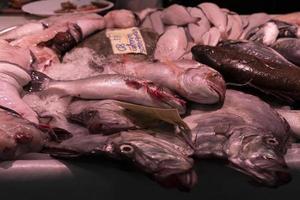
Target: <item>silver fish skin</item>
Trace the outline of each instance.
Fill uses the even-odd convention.
[[[266,103],[262,101],[257,97],[233,90],[227,90],[224,104],[221,108],[217,109],[206,110],[200,111],[196,114],[187,117],[183,120],[190,126],[194,140],[195,152],[195,156],[199,158],[215,157],[228,160],[231,167],[249,176],[254,180],[264,185],[273,187],[289,182],[290,178],[284,158],[288,145],[288,139],[290,135],[289,127],[286,121]]]
[[[296,38],[279,38],[273,45],[272,43],[272,48],[279,52],[281,54],[288,60],[295,64],[295,65],[300,66],[300,39]]]
[[[190,157],[193,152],[184,142],[174,136],[166,133],[148,132],[141,130],[136,130],[132,131],[125,131],[108,136],[100,135],[92,135],[81,137],[76,137],[66,140],[59,144],[49,145],[44,150],[58,157],[72,158],[73,157],[93,155],[104,155],[119,160],[126,160],[130,163],[133,164],[143,172],[150,175],[157,181],[165,185],[187,190],[191,189],[197,183],[197,177],[192,168],[193,166],[193,161]]]
[[[52,80],[41,73],[35,72],[32,75],[32,80],[31,91],[35,91],[42,90],[45,95],[55,94],[65,95],[87,99],[101,100],[102,99],[110,99],[128,102],[147,106],[165,108],[176,108],[181,114],[185,112],[185,102],[171,93],[168,89],[160,87],[149,81],[128,76],[113,74],[104,74],[89,78],[70,81],[58,81]]]
[[[224,98],[226,85],[222,77],[218,72],[211,68],[207,66],[191,60],[180,60],[182,61],[166,62],[140,62],[130,61],[121,63],[113,64],[109,64],[104,67],[108,73],[114,73],[137,77],[137,78],[149,80],[155,83],[168,88],[185,98],[192,101],[205,104],[212,104],[222,102]]]
[[[23,118],[17,113],[9,109],[4,107],[0,107],[0,122],[1,120],[0,129],[0,160],[13,160],[24,154],[31,152],[39,152],[42,148],[48,138],[48,136],[39,129],[36,125],[29,121]]]
[[[85,101],[80,100],[72,102],[67,109],[68,110],[67,117],[69,121],[82,125],[88,129],[90,133],[110,134],[118,132],[125,130],[136,129],[138,128],[130,118],[125,115],[125,109],[116,103],[117,102],[112,100],[92,101]]]
[[[300,170],[300,144],[298,143],[293,143],[288,149],[286,154],[285,157],[285,161],[290,169],[297,170],[297,171]]]

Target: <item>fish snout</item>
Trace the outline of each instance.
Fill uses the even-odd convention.
[[[289,172],[288,173],[288,168],[283,158],[265,157],[261,157],[263,158],[255,159],[253,163],[256,169],[257,167],[261,173],[260,174],[260,175],[256,177],[261,180],[258,181],[269,186],[274,187],[285,184],[291,181],[291,176]]]
[[[187,70],[183,77],[182,84],[183,82],[182,86],[186,93],[187,98],[198,103],[211,104],[222,102],[224,100],[225,96],[226,87],[225,82],[221,74],[215,70],[209,67],[204,66],[199,68],[194,68]]]

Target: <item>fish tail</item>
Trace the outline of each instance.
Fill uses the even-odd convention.
[[[30,83],[26,86],[25,87],[24,89],[29,92],[36,92],[41,91],[47,89],[49,84],[52,80],[51,78],[44,74],[40,72],[36,71],[32,71],[31,74],[31,79]]]

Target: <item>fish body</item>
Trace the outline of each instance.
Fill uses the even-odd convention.
[[[272,46],[272,48],[273,48],[281,54],[287,59],[292,62],[296,65],[300,66],[300,39],[296,38],[280,38],[282,39],[278,39]]]
[[[142,79],[149,80],[155,83],[170,89],[186,99],[196,102],[206,104],[212,104],[222,102],[224,98],[226,85],[222,77],[218,72],[211,68],[207,66],[203,65],[191,60],[180,60],[182,61],[168,62],[130,62],[130,61],[121,63],[113,64],[109,64],[106,66],[104,71],[111,71],[107,73],[114,73],[132,76]]]
[[[83,137],[76,137],[66,140],[59,144],[53,145],[49,145],[45,150],[58,157],[64,157],[69,158],[81,156],[96,155],[107,156],[119,160],[125,160],[139,168],[143,172],[148,174],[156,180],[165,185],[177,187],[184,189],[191,189],[196,183],[197,177],[192,168],[193,164],[193,160],[189,157],[194,151],[185,145],[187,144],[175,137],[164,133],[148,132],[141,130],[135,130],[133,131],[125,131],[107,136],[101,135],[91,135]]]
[[[36,125],[29,121],[23,118],[15,112],[5,107],[0,107],[0,119],[1,123],[0,128],[0,160],[12,160],[18,158],[20,155],[32,152],[37,152],[41,150],[44,144],[49,137],[39,129]]]
[[[185,113],[185,102],[175,96],[166,88],[159,87],[152,82],[139,79],[129,76],[114,74],[104,74],[89,78],[70,81],[54,81],[46,77],[42,78],[41,73],[34,72],[32,76],[34,81],[32,81],[32,88],[35,90],[42,90],[44,94],[49,93],[47,94],[56,93],[62,96],[66,95],[86,99],[111,99],[149,106],[165,108],[176,108],[181,113]]]
[[[214,157],[224,159],[229,161],[231,167],[248,175],[257,181],[268,186],[276,186],[287,182],[291,179],[287,171],[287,167],[284,161],[284,156],[288,145],[287,141],[289,137],[289,127],[285,120],[268,105],[255,96],[249,95],[238,91],[228,90],[226,94],[224,105],[220,108],[209,111],[203,111],[185,118],[184,120],[189,126],[192,132],[195,149],[195,156],[201,158]]]
[[[236,84],[242,86],[249,86],[260,90],[268,94],[272,94],[291,103],[299,101],[300,97],[300,82],[299,80],[300,72],[299,68],[279,65],[266,63],[253,56],[232,49],[228,49],[225,47],[212,47],[201,45],[197,45],[191,49],[196,60],[209,66],[212,67],[221,73],[224,77],[226,82]]]

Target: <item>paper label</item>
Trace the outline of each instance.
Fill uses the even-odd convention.
[[[147,53],[144,41],[140,31],[137,27],[131,27],[133,28],[119,29],[110,29],[106,30],[106,35],[110,40],[114,54],[123,54],[132,53],[143,54],[147,55]]]

